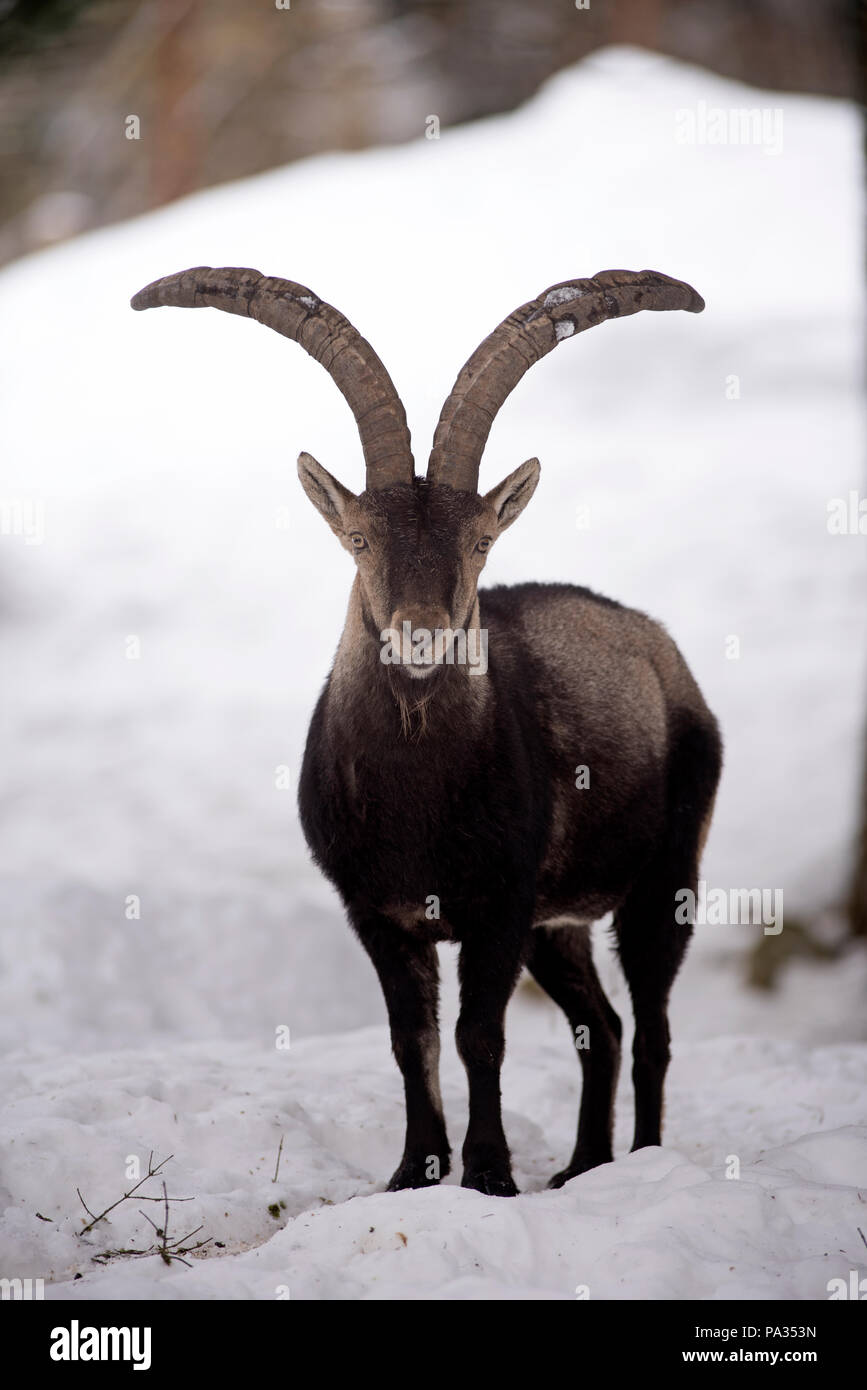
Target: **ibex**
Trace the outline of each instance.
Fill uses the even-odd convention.
[[[329,371],[355,416],[366,462],[366,489],[356,496],[306,452],[297,461],[301,486],[357,565],[345,627],[309,730],[298,792],[302,824],[313,857],[336,888],[380,979],[406,1098],[406,1146],[388,1190],[432,1185],[449,1171],[450,1152],[439,1089],[438,941],[459,942],[460,1010],[455,1040],[469,1080],[469,1119],[463,1152],[463,1186],[499,1196],[517,1193],[501,1116],[500,1080],[506,1006],[524,965],[564,1012],[577,1037],[583,1082],[576,1146],[552,1187],[612,1158],[613,1105],[620,1058],[621,1025],[594,970],[588,926],[611,910],[619,957],[634,1004],[635,1149],[660,1142],[664,1079],[669,1059],[668,995],[693,929],[674,894],[695,887],[722,761],[719,730],[677,646],[652,619],[579,586],[532,583],[478,590],[488,551],[530,501],[541,475],[538,459],[529,459],[484,495],[476,491],[481,457],[495,415],[528,368],[562,341],[602,321],[645,309],[701,311],[704,302],[690,286],[659,273],[612,271],[556,285],[506,318],[468,358],[441,412],[426,476],[416,476],[404,408],[382,361],[343,315],[301,285],[245,269],[198,267],[156,281],[132,298],[133,308],[211,306],[256,320],[297,342]],[[487,633],[487,667],[454,657],[481,650]],[[396,632],[411,636],[390,658],[382,659]]]

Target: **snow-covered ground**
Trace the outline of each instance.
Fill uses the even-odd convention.
[[[462,1189],[455,1174],[438,1188],[390,1195],[381,1190],[402,1149],[402,1097],[384,1030],[378,1027],[304,1040],[287,1052],[269,1055],[253,1044],[215,1041],[28,1061],[9,1068],[13,1096],[3,1124],[5,1183],[14,1195],[3,1220],[3,1270],[52,1278],[45,1296],[63,1298],[576,1298],[651,1298],[828,1298],[828,1283],[864,1266],[864,1200],[857,1190],[867,1170],[867,1127],[864,1123],[865,1048],[842,1045],[806,1050],[798,1044],[729,1037],[684,1048],[671,1070],[667,1146],[628,1154],[550,1193],[543,1186],[572,1150],[578,1074],[564,1025],[555,1038],[513,1046],[504,1073],[504,1115],[522,1195],[511,1202]],[[133,1185],[123,1167],[136,1154],[145,1173],[151,1144],[157,1160],[175,1154],[164,1170],[168,1195],[196,1199],[171,1207],[170,1236],[193,1230],[224,1244],[204,1258],[168,1267],[157,1257],[94,1266],[90,1257],[104,1249],[149,1246],[154,1238],[135,1198],[111,1215],[111,1225],[79,1238],[75,1232],[86,1220],[74,1186],[96,1216]],[[456,1056],[445,1060],[443,1096],[454,1147],[466,1119],[465,1085]],[[619,1147],[628,1148],[629,1104],[618,1116]],[[160,1195],[156,1178],[141,1192]],[[143,1208],[158,1222],[163,1207]]]
[[[653,267],[691,281],[708,300],[704,316],[643,315],[566,344],[523,382],[496,420],[483,467],[483,487],[534,453],[544,466],[537,498],[488,563],[490,582],[542,578],[583,582],[663,618],[684,651],[725,730],[727,765],[704,868],[711,886],[781,889],[790,919],[839,904],[851,852],[867,672],[864,537],[828,533],[827,503],[863,486],[859,124],[845,104],[753,91],[657,57],[619,48],[558,76],[523,111],[424,140],[402,148],[322,158],[227,187],[16,264],[0,275],[1,641],[6,741],[2,787],[0,982],[0,1276],[46,1277],[59,1297],[477,1297],[665,1297],[826,1298],[826,1282],[864,1264],[858,1184],[867,1172],[865,958],[854,951],[827,966],[794,960],[773,996],[746,990],[743,951],[761,927],[702,927],[675,990],[665,1149],[628,1156],[632,1088],[623,1069],[615,1163],[548,1194],[540,1189],[571,1148],[579,1073],[564,1023],[535,994],[520,990],[511,1006],[504,1100],[522,1198],[500,1203],[455,1186],[411,1195],[380,1192],[401,1151],[401,1084],[388,1050],[378,985],[329,888],[307,862],[293,794],[307,722],[338,636],[352,568],[299,490],[293,460],[304,447],[356,488],[363,474],[353,420],[328,376],[296,347],[224,314],[131,313],[128,296],[153,277],[193,264],[245,264],[304,282],[345,311],[378,348],[404,397],[421,464],[442,400],[466,355],[507,311],[554,282],[611,266]],[[166,1156],[169,1193],[194,1197],[172,1217],[223,1242],[189,1268],[149,1259],[93,1265],[94,1252],[150,1239],[135,1199],[83,1241],[77,1187],[96,1212],[129,1188],[128,1157]],[[708,108],[782,110],[782,148],[678,143],[682,115]],[[459,1152],[466,1101],[461,1070],[447,1040],[443,1081],[453,1147]],[[598,960],[616,1007],[628,1018],[623,986],[600,931]],[[454,958],[444,949],[446,1034],[454,1014]],[[37,535],[16,534],[15,502]]]

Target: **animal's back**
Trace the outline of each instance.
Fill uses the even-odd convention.
[[[509,647],[513,680],[522,678],[521,661],[534,688],[536,717],[543,723],[551,794],[550,833],[539,881],[537,922],[564,914],[593,919],[614,907],[660,844],[671,787],[670,769],[683,736],[697,737],[711,764],[719,742],[716,723],[673,639],[662,626],[643,614],[577,585],[529,583],[483,590],[479,593],[482,626],[488,629],[489,658],[495,679],[498,646]]]
[[[498,631],[502,627],[533,653],[558,703],[564,696],[571,707],[577,697],[585,707],[608,709],[614,719],[618,711],[633,714],[649,734],[663,732],[658,718],[668,709],[685,707],[714,720],[679,649],[663,626],[643,613],[580,586],[558,583],[528,583],[478,590],[483,625]]]

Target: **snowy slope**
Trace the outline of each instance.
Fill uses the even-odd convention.
[[[692,281],[708,301],[704,316],[643,315],[568,343],[523,382],[495,422],[481,477],[485,487],[534,452],[544,467],[537,498],[488,563],[490,582],[543,578],[586,583],[665,620],[723,724],[728,762],[704,869],[711,885],[782,888],[789,915],[838,903],[848,867],[867,675],[863,538],[828,534],[827,501],[861,487],[859,130],[855,111],[842,103],[756,92],[657,57],[618,48],[557,77],[524,110],[397,149],[317,159],[216,191],[24,261],[0,274],[0,496],[42,506],[44,543],[0,533],[0,640],[7,746],[0,806],[0,1039],[12,1054],[0,1130],[3,1261],[67,1278],[76,1263],[77,1186],[119,1196],[125,1154],[175,1151],[174,1170],[233,1253],[270,1235],[271,1166],[284,1128],[283,1196],[292,1215],[382,1186],[398,1154],[399,1080],[387,1056],[378,986],[328,887],[310,867],[296,818],[293,789],[307,721],[338,636],[352,568],[301,493],[293,464],[301,447],[360,488],[360,451],[351,416],[328,376],[293,345],[223,314],[131,313],[128,296],[155,276],[193,264],[246,264],[303,281],[344,310],[376,345],[404,397],[421,465],[442,399],[463,359],[505,312],[554,282],[609,266],[654,267]],[[864,958],[854,955],[819,970],[795,963],[772,999],[743,991],[741,955],[760,927],[706,927],[674,991],[676,1047],[667,1152],[633,1156],[568,1188],[580,1216],[562,1264],[553,1265],[546,1232],[563,1219],[557,1196],[530,1195],[491,1222],[486,1199],[449,1189],[397,1199],[414,1233],[449,1227],[450,1254],[436,1269],[381,1251],[377,1285],[339,1253],[337,1206],[317,1218],[323,1241],[294,1224],[258,1252],[166,1271],[153,1260],[87,1275],[88,1291],[241,1292],[293,1261],[292,1292],[352,1297],[388,1288],[466,1297],[495,1286],[500,1222],[536,1250],[512,1268],[518,1290],[572,1297],[578,1248],[596,1260],[596,1291],[619,1243],[604,1214],[622,1210],[628,1247],[672,1223],[668,1194],[682,1182],[671,1268],[638,1264],[619,1291],[691,1290],[689,1248],[699,1251],[705,1297],[722,1287],[713,1249],[743,1274],[743,1296],[770,1296],[779,1274],[794,1297],[824,1297],[825,1251],[851,1250],[853,1164],[863,1121]],[[519,996],[510,1010],[511,1117],[520,1182],[542,1186],[548,1157],[567,1152],[575,1088],[567,1037],[552,1010]],[[701,103],[783,109],[783,151],[678,144],[677,111]],[[291,1078],[273,1069],[277,1026],[292,1029]],[[632,1229],[634,1183],[650,1183],[645,1235]],[[602,935],[599,963],[619,1011],[629,1013]],[[750,1165],[749,1189],[720,1177],[726,1153]],[[777,1230],[769,1203],[787,1193],[791,1229]],[[254,1098],[256,1126],[238,1128],[244,1089]],[[447,1024],[454,1011],[453,958],[445,952]],[[387,1197],[365,1195],[346,1211],[388,1210]],[[732,1207],[748,1191],[743,1242]],[[459,1073],[452,1070],[451,1109],[464,1105]],[[196,1148],[214,1120],[221,1143]],[[740,660],[725,658],[729,635],[740,637]],[[729,1139],[718,1144],[724,1097]]]
[[[211,1043],[32,1063],[3,1081],[10,1103],[3,1126],[7,1181],[13,1195],[4,1218],[4,1270],[52,1279],[47,1297],[116,1298],[381,1298],[576,1298],[641,1298],[827,1298],[829,1280],[867,1271],[857,1228],[863,1226],[867,1128],[862,1122],[867,1049],[841,1045],[805,1051],[797,1044],[731,1038],[698,1044],[675,1056],[669,1087],[667,1147],[627,1154],[551,1193],[543,1185],[572,1149],[578,1071],[564,1027],[555,1042],[512,1049],[504,1073],[504,1115],[522,1195],[510,1202],[463,1190],[454,1174],[439,1189],[388,1195],[381,1190],[402,1149],[402,1089],[380,1028],[305,1041],[271,1057],[251,1045]],[[176,1156],[165,1168],[168,1193],[196,1199],[172,1208],[170,1231],[178,1236],[199,1226],[225,1248],[169,1268],[157,1257],[96,1265],[91,1257],[104,1249],[149,1247],[153,1238],[135,1198],[85,1238],[75,1235],[86,1220],[74,1188],[97,1215],[132,1185],[123,1173],[130,1156],[138,1155],[144,1173],[152,1145],[158,1158]],[[457,1058],[447,1058],[442,1090],[452,1142],[458,1151],[466,1113],[465,1087]],[[628,1147],[630,1102],[618,1109],[619,1148]],[[273,1181],[280,1138],[285,1135],[277,1182]],[[160,1195],[156,1180],[141,1191]]]

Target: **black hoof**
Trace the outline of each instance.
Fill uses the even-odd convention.
[[[386,1190],[390,1192],[436,1186],[450,1171],[450,1156],[426,1155],[418,1158],[404,1158],[388,1183]]]
[[[462,1187],[473,1189],[485,1195],[511,1197],[518,1195],[518,1190],[511,1175],[485,1171],[480,1172],[465,1172],[462,1181]]]
[[[599,1157],[587,1156],[574,1157],[566,1168],[553,1176],[547,1185],[549,1189],[559,1189],[568,1181],[596,1167],[612,1161],[611,1154]]]

